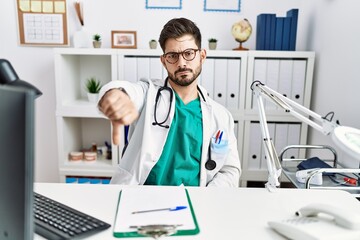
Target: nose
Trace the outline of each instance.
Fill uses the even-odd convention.
[[[179,59],[177,63],[179,66],[186,66],[187,62],[187,61],[183,56],[182,54],[179,54]]]

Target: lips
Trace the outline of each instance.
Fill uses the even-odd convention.
[[[181,69],[177,71],[176,70],[175,74],[185,74],[190,73],[193,71],[190,69]]]

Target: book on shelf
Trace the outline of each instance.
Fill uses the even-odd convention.
[[[285,17],[277,17],[276,19],[275,36],[275,45],[274,50],[282,51],[282,43],[283,31],[284,21]]]
[[[298,18],[299,10],[297,9],[290,9],[292,10],[287,11],[286,16],[292,19],[291,22],[290,32],[289,41],[289,50],[295,51],[296,49],[296,44],[297,30]]]
[[[266,50],[274,50],[275,48],[275,39],[276,35],[275,37],[276,25],[276,15],[274,14],[269,14],[269,15],[268,19],[270,23],[269,26],[270,24],[270,30],[269,28],[270,33],[269,40],[269,48]]]
[[[265,38],[266,20],[266,14],[259,14],[257,17],[257,24],[256,41],[256,50],[265,50]]]
[[[288,51],[289,49],[290,51],[290,34],[291,24],[292,18],[288,17],[285,17],[284,20],[283,30],[282,43],[282,50]]]

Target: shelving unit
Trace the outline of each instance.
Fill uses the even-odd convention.
[[[168,74],[159,61],[160,50],[116,49],[55,49],[56,109],[60,181],[64,183],[67,176],[102,177],[111,177],[115,167],[120,161],[120,153],[123,147],[123,143],[118,146],[112,145],[112,160],[99,159],[95,163],[75,162],[68,161],[68,153],[90,147],[93,142],[102,145],[104,141],[111,142],[111,124],[99,112],[94,103],[89,103],[86,99],[84,84],[87,78],[95,76],[101,80],[103,84],[113,80],[120,79],[135,81],[143,77],[164,79]],[[260,80],[271,87],[285,93],[306,107],[310,106],[313,71],[315,54],[311,52],[255,51],[231,51],[217,50],[208,52],[199,81],[207,90],[210,96],[229,109],[235,119],[235,133],[238,139],[238,147],[243,171],[240,186],[246,186],[248,181],[267,181],[267,171],[262,158],[261,137],[256,137],[260,129],[255,127],[259,120],[258,113],[252,98],[251,83],[255,80]],[[281,149],[290,144],[306,144],[308,127],[275,106],[266,103],[267,118],[272,129],[277,149]],[[304,156],[305,152],[293,152],[294,156]]]
[[[110,81],[118,78],[117,56],[116,52],[109,49],[103,49],[99,51],[96,49],[55,49],[56,108],[57,133],[58,137],[58,150],[60,181],[65,182],[67,176],[85,176],[112,177],[114,167],[118,164],[119,160],[118,154],[120,146],[111,145],[112,159],[107,159],[100,155],[95,162],[77,161],[69,161],[69,153],[73,151],[79,151],[90,148],[94,142],[99,146],[105,145],[105,141],[111,143],[111,123],[101,115],[94,103],[90,103],[86,98],[85,83],[87,78],[95,76],[104,84]]]

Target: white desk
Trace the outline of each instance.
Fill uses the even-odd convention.
[[[270,239],[284,239],[267,226],[269,220],[285,219],[294,216],[295,211],[304,206],[310,203],[324,203],[336,205],[351,210],[360,214],[360,202],[350,194],[344,191],[334,190],[280,189],[274,193],[270,193],[266,188],[209,188],[187,187],[189,192],[200,229],[200,234],[191,236],[167,237],[163,239],[190,239],[217,240],[222,239],[226,240],[239,239],[259,239],[263,240]],[[113,225],[118,198],[122,186],[118,185],[51,184],[45,183],[35,183],[34,190],[39,193],[105,221]],[[94,235],[88,239],[96,239],[103,240],[113,239],[112,230],[112,226],[105,231]],[[128,238],[131,239],[151,239],[149,238]],[[36,235],[35,239],[44,239]]]

